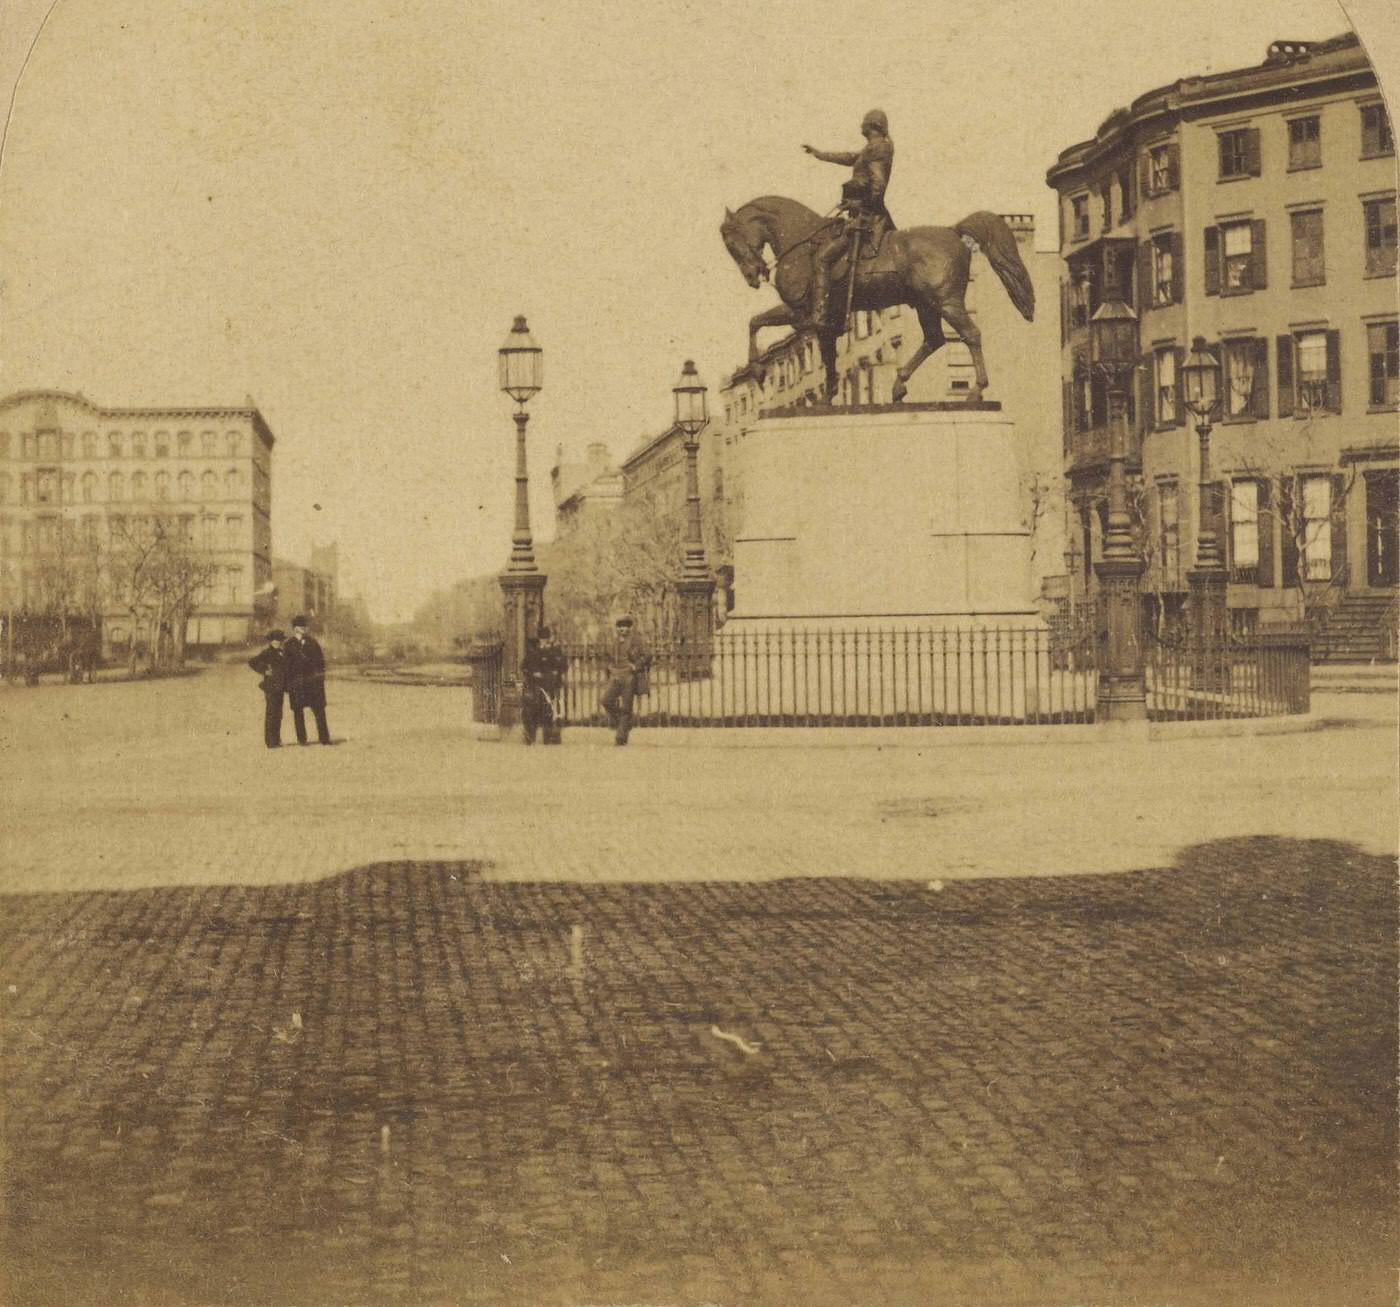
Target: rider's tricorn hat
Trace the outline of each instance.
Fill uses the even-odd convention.
[[[873,126],[883,133],[888,134],[888,120],[885,112],[876,108],[866,113],[861,123],[862,132],[866,127]]]

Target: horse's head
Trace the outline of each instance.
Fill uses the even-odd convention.
[[[755,216],[745,220],[727,209],[725,219],[721,227],[721,233],[725,246],[751,288],[757,289],[770,273],[762,254],[763,234]]]

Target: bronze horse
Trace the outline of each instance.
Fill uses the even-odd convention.
[[[899,372],[893,391],[894,402],[903,400],[910,377],[945,341],[941,323],[945,320],[972,352],[977,386],[968,398],[977,401],[988,384],[979,331],[964,304],[973,243],[985,253],[1016,308],[1028,322],[1034,319],[1034,290],[1010,229],[1000,215],[978,210],[953,227],[921,227],[887,232],[877,258],[859,261],[852,299],[853,310],[879,310],[899,303],[915,309],[925,339]],[[811,323],[808,304],[812,280],[812,251],[837,219],[823,218],[795,200],[770,195],[748,202],[736,213],[727,211],[721,230],[724,243],[750,286],[756,289],[771,273],[762,253],[766,246],[774,255],[772,279],[783,303],[754,316],[750,322],[750,365],[758,360],[757,332],[768,326],[814,327],[826,373],[825,397],[829,403],[837,391],[836,343],[846,323]],[[833,284],[843,286],[847,274],[842,263]]]

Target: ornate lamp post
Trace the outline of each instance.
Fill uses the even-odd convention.
[[[1147,719],[1141,636],[1140,579],[1146,565],[1134,540],[1128,508],[1125,464],[1127,456],[1126,392],[1137,363],[1137,318],[1131,307],[1119,300],[1106,300],[1090,319],[1091,365],[1106,383],[1111,440],[1109,463],[1108,510],[1102,557],[1095,567],[1107,620],[1107,647],[1100,667],[1096,715],[1100,721],[1137,721]]]
[[[516,402],[516,471],[515,520],[508,568],[498,577],[504,600],[505,633],[499,723],[506,730],[519,720],[521,696],[521,665],[526,639],[538,629],[543,617],[543,592],[547,577],[536,568],[529,518],[526,431],[528,420],[526,404],[542,388],[542,351],[530,336],[524,316],[517,316],[504,344],[498,351],[500,389]]]
[[[714,580],[707,563],[702,534],[698,469],[699,434],[708,423],[707,389],[699,376],[692,360],[686,360],[679,380],[673,388],[675,407],[675,424],[685,435],[687,520],[682,572],[677,588],[681,603],[683,638],[707,668],[709,642],[713,633],[713,604]]]
[[[1219,360],[1201,336],[1195,336],[1189,356],[1182,369],[1185,406],[1196,419],[1199,448],[1198,522],[1195,567],[1188,572],[1195,648],[1193,689],[1220,689],[1228,623],[1226,603],[1227,577],[1216,527],[1219,515],[1218,490],[1210,472],[1210,435],[1220,402],[1221,370]]]

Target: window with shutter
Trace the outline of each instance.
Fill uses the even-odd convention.
[[[1253,230],[1250,221],[1240,221],[1221,225],[1222,255],[1222,276],[1221,289],[1223,294],[1239,294],[1249,292],[1252,288],[1250,273],[1253,251]]]
[[[1301,549],[1305,579],[1311,581],[1326,581],[1332,578],[1332,477],[1325,475],[1304,477],[1302,482]]]
[[[1156,308],[1173,304],[1176,281],[1172,234],[1167,233],[1153,238],[1151,247],[1152,269],[1152,303]]]
[[[1322,330],[1298,333],[1295,338],[1295,348],[1297,369],[1296,398],[1298,408],[1308,413],[1326,411],[1328,406],[1327,385],[1327,333]]]
[[[1400,323],[1391,322],[1373,323],[1367,325],[1369,374],[1369,405],[1375,408],[1393,408],[1400,404]]]
[[[1310,117],[1293,119],[1288,124],[1289,159],[1287,168],[1291,171],[1321,167],[1320,118],[1315,115]]]
[[[1178,419],[1176,350],[1170,346],[1156,350],[1154,354],[1154,365],[1156,384],[1154,398],[1154,408],[1157,426],[1162,427],[1176,425]]]
[[[1384,105],[1380,103],[1361,105],[1362,157],[1367,158],[1390,154],[1395,151],[1391,126]]]
[[[1363,203],[1365,235],[1365,276],[1394,276],[1397,269],[1397,222],[1395,197],[1367,201]]]
[[[1321,209],[1295,211],[1290,215],[1292,231],[1292,286],[1297,287],[1317,286],[1325,282],[1325,273],[1323,239],[1323,217]]]
[[[1221,397],[1221,411],[1226,419],[1240,420],[1252,417],[1257,363],[1253,339],[1228,339],[1223,346],[1223,393]]]
[[[1232,481],[1230,491],[1230,545],[1233,580],[1252,582],[1259,559],[1258,542],[1259,520],[1258,483],[1251,479]]]
[[[1218,180],[1230,180],[1251,175],[1249,171],[1248,142],[1248,129],[1237,129],[1218,133]]]

